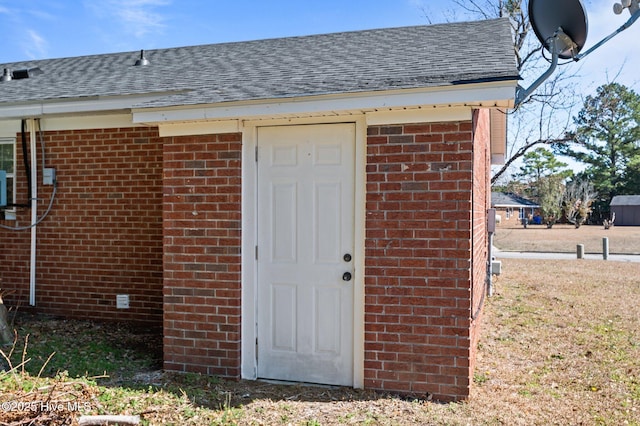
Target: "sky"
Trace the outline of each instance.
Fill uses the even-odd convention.
[[[0,0],[0,30],[3,40],[0,50],[0,63],[117,52],[302,35],[470,20],[469,16],[451,0],[324,0],[320,1],[262,0],[36,0],[28,1]],[[635,43],[640,39],[640,21],[632,27],[580,62],[568,65],[569,71],[580,76],[583,90],[594,91],[597,86],[614,79],[635,89],[639,89],[640,50]],[[626,10],[621,16],[612,13],[614,0],[583,0],[589,20],[589,34],[585,50],[623,24],[630,15]]]

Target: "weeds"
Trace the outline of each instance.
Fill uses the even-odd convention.
[[[231,406],[229,395],[221,412],[194,406],[193,397],[176,386],[168,386],[169,391],[146,384],[144,388],[134,379],[135,374],[154,364],[153,358],[138,356],[134,350],[124,353],[108,339],[96,339],[95,329],[88,323],[72,323],[71,330],[79,333],[75,339],[65,339],[66,330],[57,323],[58,335],[52,335],[45,329],[40,329],[36,320],[35,325],[19,329],[33,331],[37,339],[28,333],[20,340],[17,330],[13,344],[5,350],[0,349],[0,358],[6,366],[0,373],[0,424],[52,426],[77,424],[77,418],[82,415],[141,415],[143,425],[170,424],[199,425],[201,420],[208,424],[233,424],[243,413]],[[183,376],[185,387],[189,393],[193,390],[200,400],[216,400],[217,390],[211,387],[220,380],[187,374]],[[126,379],[126,386],[107,387],[98,383],[110,384],[116,381],[122,383]],[[104,372],[116,372],[120,377],[117,381]],[[109,357],[108,364],[99,358]],[[55,321],[46,321],[48,325],[55,325]],[[101,372],[92,376],[86,372]],[[202,383],[208,384],[203,392]],[[124,340],[120,337],[114,341]]]
[[[79,412],[90,407],[91,388],[92,383],[83,380],[71,381],[66,374],[59,374],[52,378],[46,379],[41,377],[42,372],[54,354],[51,354],[40,368],[37,376],[32,376],[27,372],[26,366],[31,360],[27,357],[28,335],[25,339],[21,349],[20,363],[15,366],[12,362],[12,355],[16,352],[17,344],[17,333],[13,344],[8,352],[0,350],[0,355],[8,366],[7,370],[0,372],[0,381],[3,391],[0,397],[2,408],[0,412],[0,421],[4,424],[25,424],[52,425],[67,425],[72,423],[75,416],[74,411]]]
[[[482,373],[476,372],[474,375],[474,383],[481,385],[489,381],[488,373]]]

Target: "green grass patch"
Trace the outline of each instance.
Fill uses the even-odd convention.
[[[121,324],[96,323],[85,321],[68,321],[45,317],[23,319],[19,317],[16,323],[17,336],[14,347],[9,356],[11,365],[18,366],[24,362],[24,371],[33,376],[53,377],[65,371],[70,378],[107,376],[103,379],[126,378],[131,377],[138,372],[161,367],[161,338],[159,334],[140,331]]]

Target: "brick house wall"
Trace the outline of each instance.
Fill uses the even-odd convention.
[[[46,149],[46,166],[56,168],[58,184],[56,199],[49,215],[37,228],[37,247],[36,301],[38,311],[67,317],[134,321],[160,327],[162,316],[162,145],[156,128],[117,128],[73,131],[45,131],[43,137]],[[6,295],[5,303],[25,309],[29,301],[30,231],[13,232],[1,229],[2,261],[0,265],[0,286]],[[16,173],[18,204],[27,202],[27,186],[22,158],[21,137],[18,133]],[[38,214],[43,214],[49,202],[52,186],[42,186],[40,144],[38,140]],[[0,221],[6,226],[22,226],[30,224],[31,210],[24,208],[17,208],[17,221]],[[130,294],[130,309],[116,309],[116,294]]]
[[[240,378],[241,312],[240,262],[241,236],[241,134],[221,134],[192,137],[167,138],[164,147],[164,338],[165,368],[169,370],[197,372],[235,378]]]
[[[474,124],[473,147],[474,152],[473,177],[473,236],[472,240],[473,254],[473,262],[472,267],[473,279],[471,293],[472,318],[471,329],[471,358],[469,377],[473,377],[482,319],[483,308],[487,289],[486,284],[488,268],[488,236],[487,232],[488,210],[491,204],[490,177],[490,151],[488,141],[490,137],[490,115],[488,110],[475,110],[473,120]]]
[[[155,128],[46,132],[47,165],[56,168],[59,180],[58,198],[50,216],[38,229],[38,310],[50,313],[96,319],[119,319],[164,324],[164,365],[167,370],[199,372],[233,378],[240,378],[241,316],[241,161],[242,137],[240,133],[159,138]],[[482,304],[486,270],[486,220],[488,172],[488,112],[476,111],[471,122],[370,126],[367,133],[365,271],[365,388],[404,393],[429,394],[444,401],[468,397],[480,317],[471,320]],[[0,269],[4,289],[15,290],[8,303],[28,301],[29,234],[0,231],[1,240],[13,249],[4,254]],[[115,310],[115,293],[131,294],[131,310]],[[29,211],[19,211],[20,223],[27,223]],[[48,199],[49,187],[42,187],[41,198]]]
[[[483,126],[477,134],[473,122],[462,122],[369,127],[367,143],[367,196],[365,283],[365,387],[384,390],[420,394],[428,393],[441,400],[456,400],[468,397],[472,364],[471,344],[477,334],[471,334],[471,292],[476,302],[484,283],[485,261],[481,260],[483,240],[483,221],[486,214],[486,189],[475,195],[477,184],[486,182],[486,166],[475,170],[481,162],[486,161],[488,141]],[[472,289],[472,278],[477,283]]]

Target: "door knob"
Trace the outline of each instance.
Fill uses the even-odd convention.
[[[350,281],[352,278],[352,274],[349,272],[345,272],[342,277],[343,281]]]

